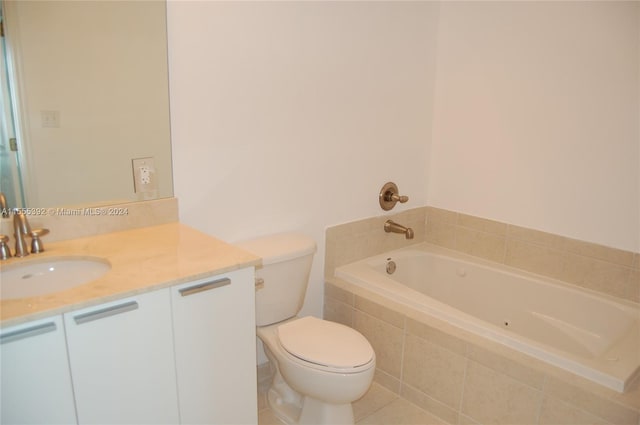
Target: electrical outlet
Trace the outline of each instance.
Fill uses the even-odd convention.
[[[140,176],[140,181],[143,185],[147,185],[151,184],[151,171],[149,167],[150,166],[145,165],[140,167],[139,166]]]
[[[157,191],[157,180],[154,161],[153,157],[148,157],[144,158],[137,158],[132,160],[132,164],[134,181],[134,187],[135,193],[147,193]]]

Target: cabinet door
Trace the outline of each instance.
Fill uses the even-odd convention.
[[[254,268],[235,271],[215,277],[172,288],[172,300],[176,362],[181,419],[184,424],[244,424],[257,423],[255,305]]]
[[[76,399],[78,420],[81,424],[97,423],[106,424],[174,424],[178,422],[178,414],[169,289],[165,289],[70,313],[64,315],[68,341],[69,359]]]
[[[1,424],[74,424],[76,420],[71,378],[68,365],[64,329],[61,315],[43,320],[33,321],[23,325],[3,329],[0,335]]]

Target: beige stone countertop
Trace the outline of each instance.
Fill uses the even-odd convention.
[[[77,239],[48,243],[44,240],[45,252],[21,258],[11,258],[0,263],[0,270],[11,265],[50,258],[72,256],[98,257],[107,260],[112,268],[100,278],[74,288],[47,295],[18,299],[0,300],[0,325],[4,327],[71,311],[153,290],[212,276],[241,268],[259,265],[262,261],[259,257],[179,223],[171,223],[161,225],[111,233]]]

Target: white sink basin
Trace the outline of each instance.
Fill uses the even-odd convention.
[[[75,287],[89,282],[96,279],[109,271],[111,267],[108,261],[94,257],[52,257],[42,259],[26,260],[2,267],[0,271],[0,299],[4,300],[46,295]]]

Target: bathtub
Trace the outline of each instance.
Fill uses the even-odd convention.
[[[567,284],[428,244],[423,243],[392,251],[336,268],[336,277],[374,292],[402,305],[428,314],[464,330],[499,343],[622,393],[640,373],[640,310],[637,304],[618,300]]]

